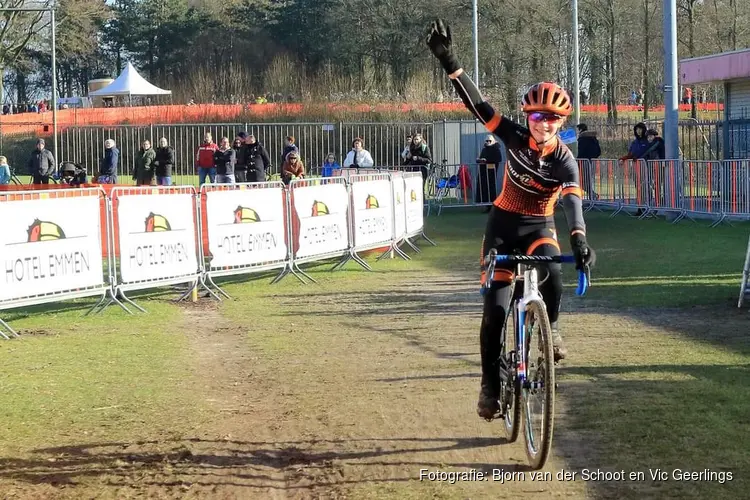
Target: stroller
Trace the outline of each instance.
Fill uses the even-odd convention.
[[[87,183],[87,175],[85,167],[72,162],[62,162],[60,170],[53,175],[53,179],[63,185],[80,186]]]

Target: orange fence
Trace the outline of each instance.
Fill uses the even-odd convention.
[[[229,121],[248,115],[256,116],[260,118],[306,114],[344,112],[367,113],[406,113],[417,110],[424,112],[460,112],[466,109],[460,101],[446,103],[404,104],[391,103],[365,104],[322,103],[318,104],[280,103],[226,105],[222,104],[172,105],[137,107],[89,108],[59,110],[57,114],[58,127],[97,125],[101,126],[127,124],[138,125],[181,123],[204,123],[218,120]],[[5,134],[32,132],[38,133],[50,131],[52,120],[52,111],[41,113],[23,113],[11,115],[0,115],[0,127]],[[607,113],[607,105],[582,105],[582,112],[591,113]],[[642,110],[641,106],[617,105],[618,112],[637,112]],[[718,103],[702,103],[696,105],[699,111],[715,111]],[[655,112],[662,112],[665,106],[654,106],[649,109]],[[679,110],[685,112],[691,109],[691,105],[680,105]],[[723,110],[723,104],[718,104],[719,110]]]

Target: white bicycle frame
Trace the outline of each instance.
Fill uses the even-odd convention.
[[[515,301],[512,294],[511,303],[515,327],[513,334],[515,338],[517,351],[516,368],[516,375],[519,379],[522,388],[528,388],[526,358],[526,339],[527,335],[525,322],[528,305],[534,302],[539,302],[541,307],[545,307],[543,298],[539,291],[538,273],[536,267],[532,264],[517,263],[516,277],[512,284],[514,292],[517,280],[523,279],[523,296]],[[495,269],[497,252],[493,249],[489,255],[490,260],[487,270],[485,287],[489,289]],[[518,277],[522,270],[523,278]],[[506,331],[505,343],[509,333]]]
[[[525,388],[527,384],[526,347],[526,339],[528,334],[525,322],[527,309],[530,304],[534,302],[539,302],[541,307],[545,307],[542,297],[538,289],[538,273],[536,268],[531,265],[525,264],[518,264],[518,270],[523,269],[523,287],[524,291],[521,299],[514,302],[514,314],[516,328],[514,332],[518,354],[517,367],[517,376],[520,380],[521,386]]]

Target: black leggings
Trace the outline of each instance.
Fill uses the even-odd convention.
[[[560,254],[553,217],[543,217],[525,216],[501,210],[493,206],[490,212],[482,245],[482,260],[493,247],[500,255],[518,253],[534,255],[555,256]],[[513,291],[510,285],[516,268],[515,264],[498,264],[495,269],[494,282],[489,293],[485,295],[480,335],[481,355],[483,378],[490,376],[489,383],[496,383],[496,374],[495,363],[501,352],[501,336],[511,302]],[[562,292],[561,264],[554,264],[539,264],[539,290],[545,302],[550,323],[557,323]]]

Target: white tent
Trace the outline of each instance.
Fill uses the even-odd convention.
[[[127,96],[150,95],[171,95],[171,91],[159,88],[145,80],[136,70],[129,61],[127,65],[120,75],[110,84],[96,91],[89,92],[89,96]]]

